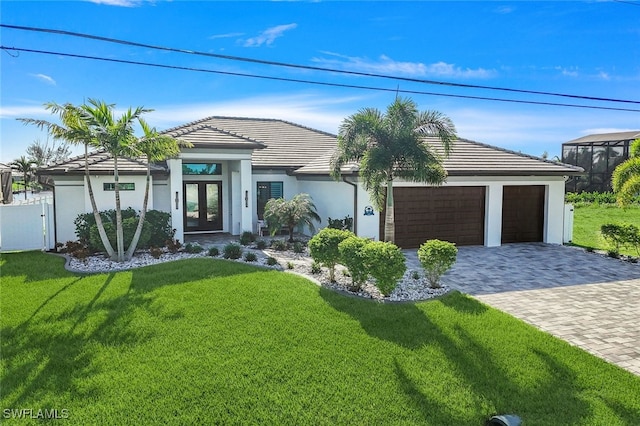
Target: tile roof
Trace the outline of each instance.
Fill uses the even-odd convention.
[[[37,174],[44,175],[79,175],[84,174],[84,154],[59,163],[40,169]],[[114,161],[111,155],[102,151],[97,151],[89,154],[88,158],[91,174],[100,175],[113,175],[114,171]],[[118,169],[120,174],[137,175],[144,175],[147,171],[147,163],[145,159],[136,159],[118,158]],[[151,174],[168,174],[168,169],[162,164],[151,164]]]
[[[334,150],[337,145],[337,139],[335,135],[278,119],[272,119],[212,116],[164,131],[163,133],[172,135],[177,132],[184,132],[188,134],[191,130],[201,126],[206,126],[217,129],[222,129],[227,133],[263,144],[266,148],[253,151],[252,166],[259,168],[284,168],[295,169],[303,166],[316,158]]]
[[[337,136],[282,120],[269,119],[214,116],[169,129],[161,133],[192,142],[196,148],[234,148],[253,149],[251,165],[255,168],[294,169],[297,175],[327,175],[330,171],[330,160],[337,147]],[[449,176],[503,175],[508,176],[553,175],[575,175],[584,172],[581,168],[536,157],[460,138],[455,142],[451,155],[443,161]],[[44,168],[39,173],[48,175],[82,174],[84,170],[84,156],[78,156],[67,161]],[[113,159],[106,153],[99,151],[90,154],[90,169],[93,174],[113,174]],[[142,159],[119,159],[118,164],[121,173],[134,174],[146,174],[146,161]],[[358,164],[352,163],[342,167],[342,174],[357,174]],[[165,163],[152,164],[152,174],[168,173]],[[442,155],[441,147],[436,138],[425,138],[425,142],[430,144]]]
[[[223,130],[205,122],[194,125],[187,125],[167,130],[162,133],[178,139],[192,143],[195,148],[235,148],[262,149],[267,147],[263,143],[249,137],[239,135],[227,130]]]
[[[590,143],[595,142],[606,142],[613,141],[632,140],[640,138],[640,129],[635,131],[617,132],[609,133],[595,134],[589,135],[568,141],[564,144]]]
[[[511,176],[550,175],[574,175],[583,173],[583,168],[555,162],[524,154],[460,138],[454,144],[450,156],[442,161],[449,176],[477,176],[496,175]],[[331,155],[325,155],[311,162],[306,166],[295,171],[296,174],[328,174],[330,170],[330,161]],[[425,142],[431,145],[438,154],[443,155],[443,151],[436,138],[425,138]],[[357,165],[351,164],[342,169],[345,174],[357,172]]]

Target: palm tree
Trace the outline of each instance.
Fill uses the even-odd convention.
[[[42,129],[46,128],[54,139],[61,139],[73,144],[83,144],[85,148],[85,174],[89,196],[100,237],[109,257],[117,261],[124,261],[124,243],[120,203],[118,165],[118,157],[128,152],[137,139],[134,134],[133,124],[142,114],[152,111],[139,107],[133,111],[129,109],[119,119],[115,119],[113,113],[114,106],[90,98],[87,104],[76,106],[68,103],[61,105],[52,102],[44,105],[46,109],[59,116],[61,125],[42,120],[30,119],[18,119],[26,124],[33,124]],[[114,172],[116,211],[116,229],[117,253],[113,248],[107,237],[95,200],[90,178],[88,162],[88,146],[102,149],[111,155],[114,160]]]
[[[342,166],[350,162],[359,162],[359,174],[362,179],[364,188],[368,191],[378,211],[382,211],[386,205],[384,240],[393,242],[395,238],[393,191],[393,178],[438,185],[445,181],[447,175],[442,165],[442,159],[422,137],[428,136],[436,137],[442,145],[445,156],[449,155],[454,141],[457,137],[454,125],[448,117],[436,111],[418,111],[417,106],[411,99],[396,98],[384,114],[375,108],[365,108],[345,119],[339,129],[338,148],[332,159],[332,177],[339,179]]]
[[[27,187],[31,180],[32,174],[35,170],[35,163],[24,156],[22,156],[15,160],[10,164],[13,166],[20,172],[23,174],[24,194],[25,200],[27,200]]]
[[[295,228],[299,226],[307,226],[312,233],[315,233],[314,221],[320,222],[321,220],[316,211],[316,207],[308,194],[304,193],[296,194],[291,200],[286,200],[282,198],[268,200],[265,206],[264,218],[272,235],[273,235],[284,226],[288,228],[289,234],[289,242],[294,242],[293,236]]]
[[[155,128],[151,128],[141,117],[138,120],[143,130],[144,135],[136,144],[131,147],[131,153],[136,156],[141,155],[145,157],[147,162],[147,167],[145,192],[142,209],[139,218],[138,224],[131,242],[125,254],[125,259],[128,260],[132,258],[138,243],[143,227],[147,209],[150,185],[150,171],[152,162],[160,161],[179,155],[181,146],[192,147],[191,143],[178,140],[166,135],[159,134]]]
[[[618,165],[615,169],[612,175],[612,186],[617,198],[619,205],[626,206],[632,202],[634,196],[640,194],[640,138],[633,141],[630,147],[629,159]]]

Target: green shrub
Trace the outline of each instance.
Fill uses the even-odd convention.
[[[208,251],[208,255],[214,257],[215,257],[219,256],[220,252],[218,248],[216,247],[210,247]]]
[[[201,252],[205,249],[203,247],[196,243],[187,243],[185,247],[185,252],[192,254],[196,254]]]
[[[351,234],[350,236],[339,243],[338,248],[340,263],[347,267],[352,279],[351,290],[354,291],[358,291],[369,276],[369,271],[368,260],[364,254],[364,247],[368,245],[372,241]]]
[[[274,239],[276,240],[272,240],[271,245],[272,248],[277,251],[286,251],[288,247],[288,245],[284,240]]]
[[[238,244],[234,243],[230,243],[226,245],[225,245],[223,249],[223,257],[226,259],[238,259],[242,257],[242,253],[243,253],[242,247]]]
[[[603,224],[601,227],[601,234],[609,246],[609,251],[614,251],[619,254],[621,247],[630,247],[635,249],[638,254],[640,254],[640,231],[637,226],[629,224],[613,224]]]
[[[294,252],[299,254],[304,252],[304,244],[298,241],[297,241],[293,243],[292,249]]]
[[[262,240],[258,240],[257,242],[256,240],[256,248],[260,250],[264,250],[265,249],[267,245],[266,241]]]
[[[415,270],[411,272],[411,276],[413,280],[419,280],[420,278],[420,276],[418,272],[419,271],[415,271]]]
[[[569,192],[565,194],[565,202],[578,205],[583,204],[616,204],[617,201],[615,193],[609,191],[607,192],[585,192],[575,193]],[[632,203],[640,203],[640,195],[632,198]]]
[[[252,232],[248,231],[246,231],[241,234],[240,239],[240,243],[241,245],[246,246],[250,244],[251,242],[255,241],[255,236]]]
[[[244,260],[247,262],[255,262],[257,259],[257,255],[253,252],[246,252],[244,256]]]
[[[400,248],[393,243],[378,241],[370,242],[363,247],[362,251],[369,273],[376,281],[376,285],[383,295],[388,296],[396,287],[398,280],[400,280],[406,271],[405,257]]]
[[[270,266],[275,266],[278,262],[276,261],[278,260],[273,257],[269,256],[266,260],[266,264]]]
[[[308,244],[310,255],[314,261],[320,263],[329,269],[329,277],[332,282],[335,281],[335,265],[340,262],[340,253],[337,246],[343,241],[353,235],[351,232],[330,228],[324,228],[309,240]]]
[[[426,273],[426,276],[432,288],[436,288],[440,287],[440,279],[443,274],[451,268],[456,261],[458,251],[454,244],[450,242],[433,239],[422,244],[418,250],[418,257]]]
[[[317,262],[313,261],[311,265],[311,273],[315,275],[315,274],[319,274],[321,271],[321,265]]]
[[[170,214],[165,212],[161,212],[156,210],[149,210],[146,214],[142,231],[136,248],[148,248],[152,246],[159,247],[164,246],[166,240],[174,238],[175,230],[171,229]],[[92,251],[103,251],[104,247],[97,231],[97,227],[93,213],[85,213],[77,216],[74,222],[79,241],[86,245]],[[122,209],[124,243],[126,249],[131,242],[138,224],[139,215],[133,208]],[[112,209],[99,212],[102,219],[107,237],[113,247],[116,247],[116,225],[115,210]]]
[[[150,237],[147,243],[150,246],[163,247],[166,241],[173,238],[175,234],[175,229],[172,229],[171,224],[171,213],[155,210],[150,210],[146,212],[145,219],[145,226],[150,230]],[[138,247],[143,247],[139,241]]]
[[[291,261],[290,260],[287,264],[287,268],[290,270],[293,270],[295,266],[293,262]]]

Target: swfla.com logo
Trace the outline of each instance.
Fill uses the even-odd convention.
[[[2,416],[5,419],[69,419],[69,409],[40,409],[22,408],[20,409],[3,409]]]

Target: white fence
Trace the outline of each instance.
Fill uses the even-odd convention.
[[[0,251],[5,252],[9,251],[30,250],[49,250],[55,248],[53,203],[49,198],[44,198],[39,200],[39,204],[0,205]]]

